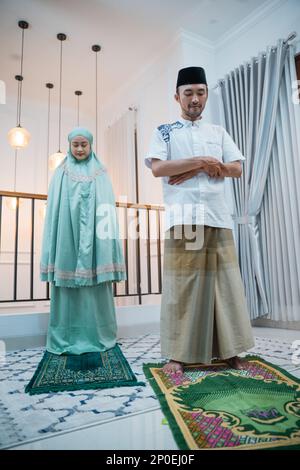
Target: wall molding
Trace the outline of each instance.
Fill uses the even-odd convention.
[[[223,47],[226,44],[235,40],[239,35],[244,34],[265,18],[270,15],[279,8],[285,4],[289,0],[270,0],[265,2],[259,7],[254,11],[220,37],[217,41],[213,42],[216,49]]]
[[[50,301],[45,301],[40,301],[17,302],[8,302],[0,305],[0,317],[7,314],[10,315],[17,314],[19,315],[36,314],[36,312],[44,312],[44,311],[48,312],[50,307]]]
[[[275,328],[285,329],[294,330],[300,330],[300,321],[280,321],[262,318],[261,318],[256,319],[251,321],[252,326],[264,327]]]
[[[177,35],[180,39],[193,45],[199,46],[203,49],[210,53],[214,53],[215,51],[215,42],[209,40],[200,35],[197,34],[181,28],[178,32]]]

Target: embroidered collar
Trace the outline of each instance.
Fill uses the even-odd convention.
[[[185,127],[189,127],[194,126],[199,127],[203,125],[203,120],[202,118],[194,121],[188,120],[181,118],[180,117],[179,122],[181,122]]]

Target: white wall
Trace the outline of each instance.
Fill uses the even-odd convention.
[[[299,0],[289,0],[275,3],[272,10],[263,7],[259,16],[256,14],[229,34],[216,44],[216,51],[215,56],[217,77],[221,78],[232,69],[244,62],[249,60],[253,56],[257,56],[260,51],[264,51],[268,45],[276,45],[278,39],[281,38],[285,39],[291,31],[295,31],[299,34],[296,40],[296,46],[298,51],[300,51],[300,4]]]
[[[22,105],[21,125],[25,127],[31,134],[31,139],[29,145],[24,149],[18,151],[17,164],[16,191],[45,194],[47,193],[47,147],[48,97],[46,87],[45,88],[45,103],[28,101],[23,96]],[[0,186],[1,190],[13,191],[14,185],[14,159],[15,151],[10,146],[7,140],[7,134],[10,129],[16,126],[16,95],[13,93],[7,93],[7,101],[6,105],[0,105],[0,136],[2,144],[0,151]],[[62,113],[61,140],[61,149],[64,153],[68,148],[67,135],[76,124],[77,115],[76,108],[72,109],[64,107]],[[51,104],[49,151],[50,155],[58,150],[58,107]],[[93,124],[93,117],[85,116],[81,115],[81,125],[92,128]],[[53,174],[49,173],[49,180]]]
[[[138,149],[139,159],[139,177],[140,199],[141,203],[162,203],[162,193],[160,180],[153,177],[151,172],[144,164],[144,157],[147,152],[150,139],[154,128],[163,123],[178,118],[173,99],[175,89],[177,69],[182,65],[182,42],[180,37],[178,36],[157,55],[149,64],[146,68],[138,72],[135,78],[132,82],[125,84],[113,97],[103,111],[102,129],[104,129],[116,120],[127,110],[130,105],[137,108]]]
[[[104,109],[104,116],[103,123],[104,128],[119,117],[129,106],[135,106],[137,110],[139,169],[140,203],[163,203],[161,180],[154,178],[151,172],[144,164],[144,158],[147,153],[153,130],[160,124],[174,121],[180,117],[180,109],[174,98],[178,70],[183,67],[191,65],[202,65],[207,71],[207,79],[211,82],[215,82],[214,55],[214,49],[210,42],[191,34],[181,31],[170,45],[164,49],[152,63],[130,83],[121,89]],[[204,120],[211,121],[211,107],[209,101],[204,114]]]

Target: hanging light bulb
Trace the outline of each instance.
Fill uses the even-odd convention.
[[[20,126],[17,126],[9,131],[8,134],[8,140],[10,145],[15,149],[20,149],[25,148],[28,144],[30,140],[30,133],[24,128]]]
[[[65,156],[66,155],[59,151],[53,154],[49,157],[49,170],[52,171],[53,171],[58,167],[65,157]]]
[[[8,132],[8,139],[9,143],[12,147],[16,149],[20,149],[25,148],[28,144],[30,140],[30,133],[24,128],[20,125],[21,115],[22,89],[23,73],[23,62],[24,40],[24,30],[28,28],[29,25],[28,22],[22,20],[17,23],[22,30],[22,36],[21,59],[21,70],[20,75],[16,75],[15,78],[18,82],[18,87],[17,110],[17,126]]]
[[[61,101],[62,79],[62,43],[67,37],[64,33],[60,33],[58,34],[57,35],[57,39],[61,42],[60,51],[60,80],[59,101],[59,140],[58,145],[59,143],[59,148],[57,152],[53,154],[49,157],[49,170],[52,171],[56,169],[65,157],[65,154],[62,153],[60,149],[61,133]]]

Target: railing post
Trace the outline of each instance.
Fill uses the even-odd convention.
[[[160,294],[162,291],[162,282],[161,263],[161,244],[160,225],[160,212],[158,209],[156,213],[157,219],[157,250],[158,270],[158,290]]]
[[[14,262],[14,277],[13,300],[17,300],[17,271],[18,251],[18,242],[19,222],[19,197],[17,197],[16,200],[16,216],[15,235],[15,243]]]
[[[151,294],[152,292],[151,272],[151,258],[150,239],[150,228],[149,217],[150,209],[148,208],[146,209],[147,219],[146,217],[147,223],[147,266],[148,286],[148,294]]]
[[[137,224],[136,226],[137,230],[136,249],[136,259],[137,279],[137,292],[139,300],[139,304],[141,305],[142,303],[141,288],[141,275],[140,254],[140,231],[139,214],[139,210],[137,210],[136,213]]]
[[[35,198],[30,201],[32,202],[31,207],[31,245],[30,274],[30,299],[33,300],[33,286],[34,266],[34,225],[35,217],[34,219],[35,213]]]
[[[124,233],[125,231],[124,244],[124,259],[126,270],[125,292],[128,296],[129,292],[129,284],[128,265],[128,210],[127,206],[125,207],[124,208],[124,222],[125,228]]]

